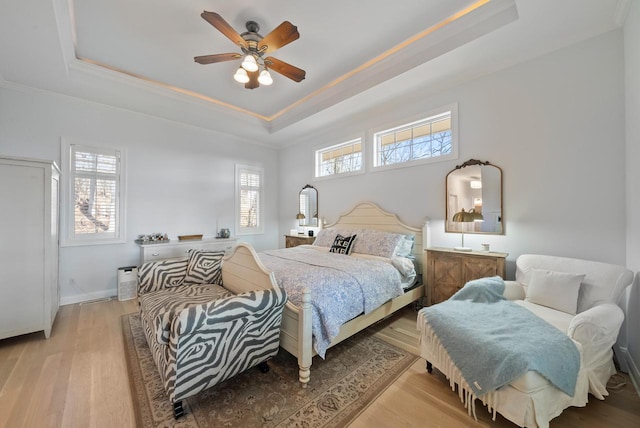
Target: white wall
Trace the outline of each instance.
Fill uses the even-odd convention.
[[[278,199],[277,152],[255,144],[248,151],[246,143],[237,141],[230,136],[68,97],[22,88],[5,86],[0,88],[0,155],[27,157],[54,160],[60,165],[60,136],[94,145],[125,148],[127,158],[127,211],[126,220],[127,244],[121,244],[62,248],[60,252],[60,273],[62,304],[116,294],[117,267],[135,265],[139,263],[139,248],[134,242],[137,235],[163,232],[177,240],[177,235],[202,233],[206,236],[215,236],[216,228],[228,227],[234,231],[234,163],[260,165],[265,169],[266,197],[266,234],[241,238],[259,249],[278,247]]]
[[[640,164],[640,90],[640,2],[631,2],[631,7],[624,26],[625,84],[626,103],[625,116],[626,141],[627,227],[627,248],[626,263],[629,269],[637,273],[640,269],[640,172],[638,168]],[[640,286],[637,278],[629,293],[626,303],[627,309],[627,317],[625,323],[625,336],[622,345],[626,345],[628,370],[635,382],[636,388],[640,391],[640,327]]]
[[[372,200],[388,211],[396,212],[409,225],[420,225],[425,217],[431,217],[431,245],[452,247],[460,243],[460,235],[444,233],[445,197],[445,176],[454,166],[472,158],[489,161],[503,169],[505,235],[465,235],[465,245],[478,249],[481,243],[490,243],[493,250],[508,252],[508,276],[513,276],[515,259],[522,253],[541,253],[590,259],[625,264],[625,159],[622,31],[615,31],[588,41],[441,92],[429,94],[417,88],[414,93],[387,105],[375,106],[365,114],[325,126],[319,133],[281,152],[280,164],[288,166],[280,171],[281,230],[288,230],[293,223],[298,191],[306,182],[318,187],[320,216],[332,220],[359,201]],[[331,180],[313,181],[312,154],[317,145],[341,142],[363,133],[370,142],[369,128],[378,128],[402,118],[417,118],[427,110],[458,101],[460,153],[458,160],[378,172]]]

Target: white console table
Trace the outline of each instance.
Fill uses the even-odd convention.
[[[228,253],[233,249],[237,242],[237,238],[231,238],[207,238],[195,240],[172,241],[157,243],[158,242],[142,243],[138,244],[140,247],[140,264],[150,261],[181,257],[186,257],[191,249],[214,251],[224,251]]]

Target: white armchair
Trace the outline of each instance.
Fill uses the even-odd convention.
[[[556,310],[552,313],[545,311],[547,315],[544,319],[559,320],[551,323],[563,331],[570,337],[581,344],[585,369],[589,382],[589,392],[599,399],[603,399],[607,395],[606,384],[609,378],[616,373],[612,357],[613,353],[612,348],[615,343],[621,326],[624,320],[624,314],[617,304],[624,289],[633,282],[633,273],[624,267],[605,263],[545,255],[521,255],[516,262],[516,281],[506,281],[505,296],[528,308],[538,315],[541,315],[539,305],[528,296],[528,290],[534,270],[541,270],[581,274],[585,275],[579,287],[576,314],[563,314]]]
[[[616,340],[625,315],[616,304],[624,290],[633,280],[633,273],[624,267],[605,263],[560,257],[540,255],[521,255],[516,262],[517,269],[515,281],[505,281],[504,297],[524,307],[568,335],[574,342],[580,352],[580,366],[574,397],[570,396],[556,388],[536,372],[531,370],[508,385],[479,398],[488,406],[519,426],[534,427],[547,427],[550,420],[558,415],[568,406],[585,406],[588,400],[588,393],[601,400],[608,394],[606,388],[607,381],[615,372],[612,348]],[[441,370],[452,383],[459,383],[464,390],[468,386],[424,318],[418,317],[418,327],[421,331],[421,355],[427,362]]]

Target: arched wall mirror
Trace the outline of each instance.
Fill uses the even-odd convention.
[[[445,232],[489,234],[504,234],[504,222],[502,206],[502,172],[500,168],[487,162],[472,159],[456,167],[446,176],[446,213]],[[456,221],[453,219],[457,213]]]
[[[299,193],[299,211],[296,217],[299,221],[299,226],[317,227],[319,223],[318,220],[318,192],[313,186],[306,184]]]

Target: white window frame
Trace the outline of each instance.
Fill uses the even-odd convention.
[[[418,117],[411,118],[409,121],[405,120],[384,126],[372,131],[373,134],[371,143],[372,149],[372,171],[381,171],[390,169],[403,168],[431,163],[453,160],[458,159],[458,103],[453,103],[446,106],[434,109],[422,114]],[[407,127],[411,127],[422,122],[443,114],[448,112],[451,114],[451,153],[444,155],[419,159],[415,159],[397,163],[384,165],[379,165],[379,153],[380,149],[378,139],[378,135],[390,132]]]
[[[264,169],[261,167],[249,165],[235,164],[235,213],[236,235],[247,235],[264,234],[264,200],[265,188]],[[259,176],[260,185],[258,188],[258,227],[242,227],[240,218],[241,212],[241,192],[243,189],[241,185],[241,174],[245,173],[258,174]]]
[[[314,162],[314,181],[338,178],[362,174],[365,172],[366,157],[365,156],[366,145],[365,140],[362,135],[361,135],[336,144],[319,146],[314,148],[314,154],[313,158]],[[361,166],[360,170],[332,174],[323,176],[319,176],[320,166],[320,160],[323,153],[345,146],[352,145],[359,142],[360,143],[361,151]]]
[[[61,143],[61,160],[63,174],[61,178],[62,188],[61,218],[60,225],[61,229],[60,240],[60,247],[112,244],[126,243],[126,227],[125,223],[126,215],[126,151],[121,148],[107,148],[81,142],[76,142],[62,138]],[[72,169],[74,165],[72,157],[74,147],[90,153],[97,153],[118,158],[115,177],[116,185],[115,232],[105,233],[75,234],[75,190],[74,186],[76,173]]]

